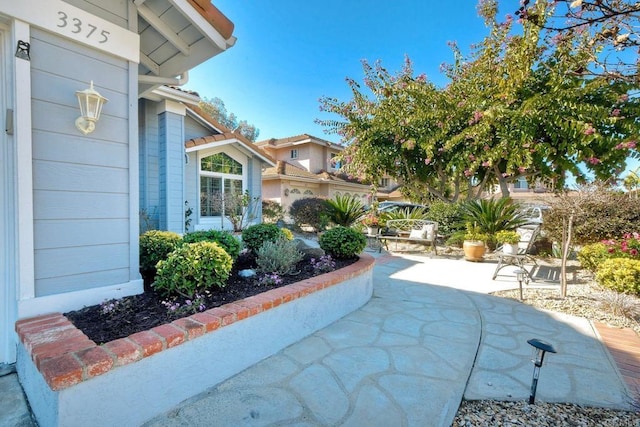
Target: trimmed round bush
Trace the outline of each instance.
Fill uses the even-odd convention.
[[[292,203],[288,212],[298,226],[307,225],[312,226],[315,230],[319,230],[323,228],[323,216],[328,215],[328,205],[325,199],[312,197],[314,198],[304,198],[296,200]]]
[[[166,259],[168,255],[181,245],[182,241],[182,237],[176,233],[167,231],[152,230],[146,232],[140,236],[139,242],[140,252],[140,269],[144,272],[152,272],[156,270],[156,266],[159,261]]]
[[[342,226],[338,226],[323,233],[319,241],[320,246],[326,253],[330,254],[333,258],[344,259],[352,258],[362,252],[366,246],[366,239],[363,234],[351,228]]]
[[[640,295],[640,260],[629,259],[625,258],[612,258],[604,261],[599,265],[596,274],[596,280],[598,284],[606,288],[614,290],[618,292],[637,295]]]
[[[273,242],[284,236],[280,228],[274,224],[257,224],[246,228],[242,232],[242,240],[246,248],[256,254],[258,250],[265,242],[269,241]]]
[[[221,246],[213,242],[202,241],[200,242],[184,244],[169,255],[167,259],[158,263],[156,279],[152,287],[165,296],[182,296],[188,298],[193,297],[196,293],[212,288],[224,288],[231,271],[233,262],[231,257]]]
[[[209,230],[205,231],[197,231],[188,233],[184,235],[183,240],[186,243],[193,243],[203,241],[208,241],[217,243],[226,250],[229,255],[234,259],[238,258],[242,246],[240,240],[234,236],[231,232],[227,231],[213,230]]]

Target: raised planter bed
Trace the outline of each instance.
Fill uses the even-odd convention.
[[[17,368],[20,380],[40,426],[88,426],[138,425],[174,407],[182,401],[219,383],[337,320],[365,304],[372,296],[372,269],[375,259],[363,253],[359,261],[345,268],[203,312],[142,332],[98,346],[59,313],[19,320],[15,325],[19,338]]]

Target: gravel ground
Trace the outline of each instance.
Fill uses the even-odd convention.
[[[585,427],[599,426],[608,427],[640,427],[640,414],[631,412],[609,410],[598,408],[583,407],[571,404],[550,404],[539,402],[533,405],[523,402],[469,401],[464,401],[461,406],[452,425],[454,427],[487,427],[492,426],[509,427],[524,426]]]
[[[561,426],[584,427],[599,426],[640,427],[640,407],[634,412],[618,411],[600,408],[583,407],[571,404],[553,404],[541,402],[531,405],[525,402],[473,401],[463,401],[452,426],[459,427],[504,426]],[[540,308],[587,318],[614,326],[634,329],[640,336],[640,298],[619,294],[600,288],[595,284],[591,275],[572,266],[572,273],[566,298],[561,298],[558,286],[548,289],[527,287],[524,291],[524,303]],[[519,300],[519,290],[495,292],[494,295]]]

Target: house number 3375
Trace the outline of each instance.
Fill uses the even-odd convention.
[[[81,19],[74,17],[70,17],[64,12],[58,10],[58,22],[57,27],[62,28],[67,28],[73,34],[79,35],[84,34],[86,38],[97,37],[99,43],[106,43],[109,39],[110,32],[105,30],[101,30],[96,26],[89,23],[83,23]]]

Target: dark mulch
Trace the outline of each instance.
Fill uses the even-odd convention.
[[[134,333],[148,330],[152,328],[192,314],[190,313],[171,312],[161,301],[170,301],[148,288],[143,294],[123,298],[118,300],[116,308],[107,314],[103,314],[103,305],[96,305],[63,314],[95,343],[100,344],[126,337]],[[204,305],[209,309],[258,294],[274,288],[283,286],[303,280],[321,274],[314,271],[308,260],[302,261],[297,265],[296,274],[284,276],[282,284],[270,286],[260,285],[259,280],[259,274],[251,278],[243,278],[238,275],[238,271],[255,266],[255,261],[251,256],[242,255],[236,261],[225,288],[213,290],[204,295]],[[345,267],[357,261],[357,259],[335,260],[337,269]],[[181,306],[185,305],[184,299],[177,299]]]

